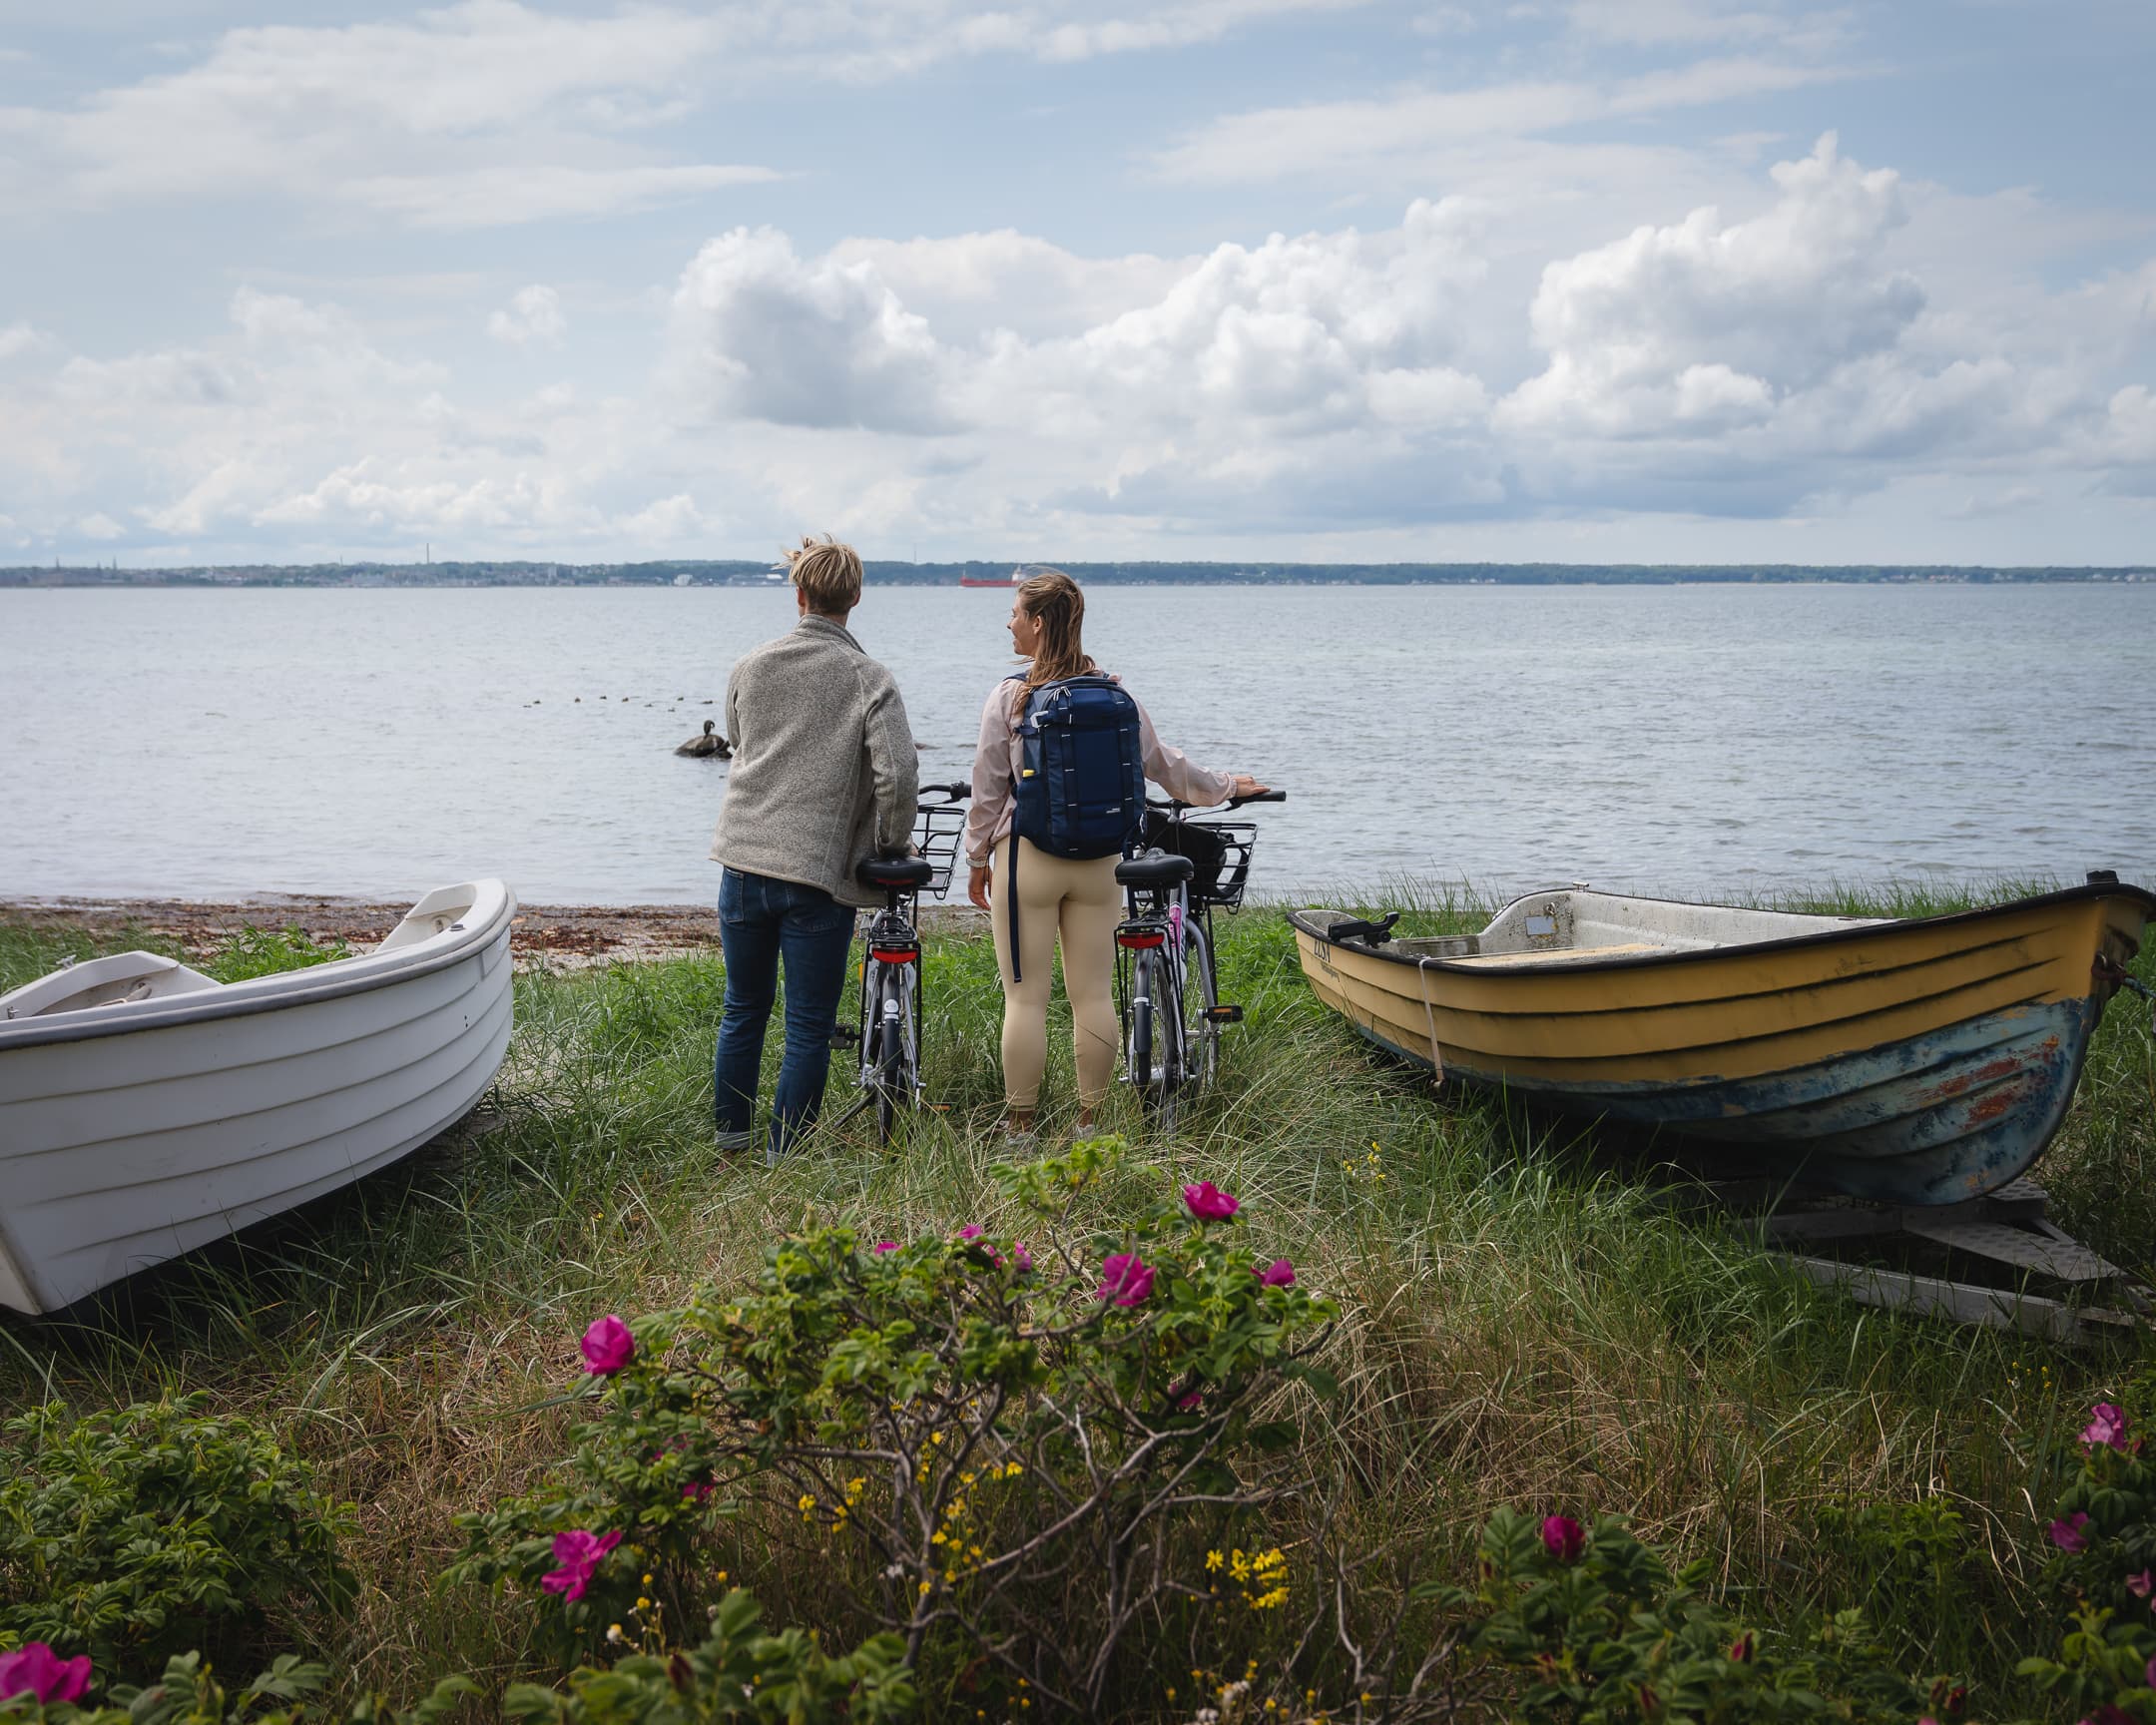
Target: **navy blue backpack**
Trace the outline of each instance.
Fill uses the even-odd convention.
[[[1123,854],[1145,812],[1145,783],[1138,704],[1113,679],[1100,675],[1084,675],[1049,683],[1029,693],[1017,727],[1021,745],[1020,771],[1015,784],[1011,855],[1004,889],[1010,900],[1013,977],[1022,979],[1018,954],[1018,912],[1015,879],[1018,839],[1023,838],[1048,855],[1075,860],[1092,860]]]

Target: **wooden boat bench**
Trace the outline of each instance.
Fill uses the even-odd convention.
[[[1670,950],[1655,942],[1637,941],[1611,945],[1563,947],[1524,951],[1484,953],[1453,958],[1450,962],[1457,965],[1479,967],[1513,967],[1573,960],[1593,960]]]

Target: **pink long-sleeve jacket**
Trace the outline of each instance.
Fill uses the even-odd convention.
[[[964,836],[966,860],[974,867],[987,866],[995,845],[1010,833],[1014,817],[1012,786],[1022,765],[1022,742],[1016,730],[1026,696],[1023,683],[1009,680],[997,684],[985,701],[971,782],[972,799]],[[1234,774],[1210,771],[1192,763],[1181,752],[1162,743],[1142,703],[1138,703],[1142,758],[1147,779],[1173,798],[1198,807],[1226,802],[1234,788]]]

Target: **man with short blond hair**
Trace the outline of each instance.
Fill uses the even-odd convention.
[[[711,856],[724,865],[719,900],[727,988],[715,1054],[715,1105],[720,1148],[751,1149],[763,1047],[783,961],[786,981],[785,1048],[767,1141],[767,1157],[774,1162],[816,1117],[824,1085],[856,907],[877,902],[856,880],[857,865],[873,857],[903,855],[908,849],[917,798],[917,756],[902,702],[890,672],[866,654],[845,625],[862,592],[862,566],[854,549],[825,536],[787,553],[800,620],[793,632],[750,650],[734,666],[724,707],[733,757]]]

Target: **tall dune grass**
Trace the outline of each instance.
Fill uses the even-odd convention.
[[[2007,1709],[2013,1662],[2050,1619],[2030,1601],[2038,1518],[2057,1482],[2057,1439],[2120,1361],[1858,1307],[1815,1289],[1727,1226],[1661,1204],[1635,1162],[1609,1158],[1590,1129],[1527,1118],[1475,1095],[1444,1092],[1365,1045],[1309,995],[1280,912],[1257,907],[1223,923],[1223,994],[1249,1013],[1226,1037],[1221,1083],[1172,1144],[1152,1144],[1127,1096],[1108,1113],[1162,1168],[1239,1191],[1308,1276],[1350,1308],[1337,1343],[1342,1394],[1305,1425],[1314,1467],[1344,1483],[1351,1523],[1431,1576],[1458,1572],[1495,1503],[1622,1511],[1687,1557],[1704,1555],[1765,1621],[1797,1625],[1841,1604],[1864,1603],[1910,1666],[1968,1671]],[[595,1315],[668,1305],[699,1280],[745,1281],[773,1239],[811,1218],[857,1218],[883,1238],[995,1219],[998,1000],[986,941],[958,931],[930,941],[927,1060],[943,1105],[887,1151],[863,1127],[821,1131],[780,1170],[712,1149],[710,1058],[724,979],[716,954],[517,979],[518,1034],[486,1110],[409,1163],[45,1323],[0,1318],[0,1407],[56,1397],[89,1408],[189,1388],[278,1424],[361,1513],[361,1603],[322,1653],[359,1684],[414,1694],[422,1676],[456,1668],[499,1681],[526,1665],[523,1618],[489,1596],[432,1584],[456,1540],[450,1517],[526,1487],[562,1446],[565,1415],[530,1410],[573,1380],[576,1335]],[[2104,1024],[2070,1120],[2042,1169],[2065,1226],[2121,1261],[2156,1258],[2156,1062],[2145,1011],[2122,997]],[[1432,933],[1478,927],[1490,907],[1465,890],[1425,887],[1382,894]],[[753,1577],[775,1622],[830,1608],[813,1577],[767,1566]],[[68,940],[0,927],[0,987],[44,970]],[[1952,901],[1837,889],[1822,899],[1847,914],[1952,907]],[[1068,1029],[1052,1037],[1046,1123],[1069,1118]],[[1943,1550],[1907,1535],[1944,1505],[1967,1525]]]

